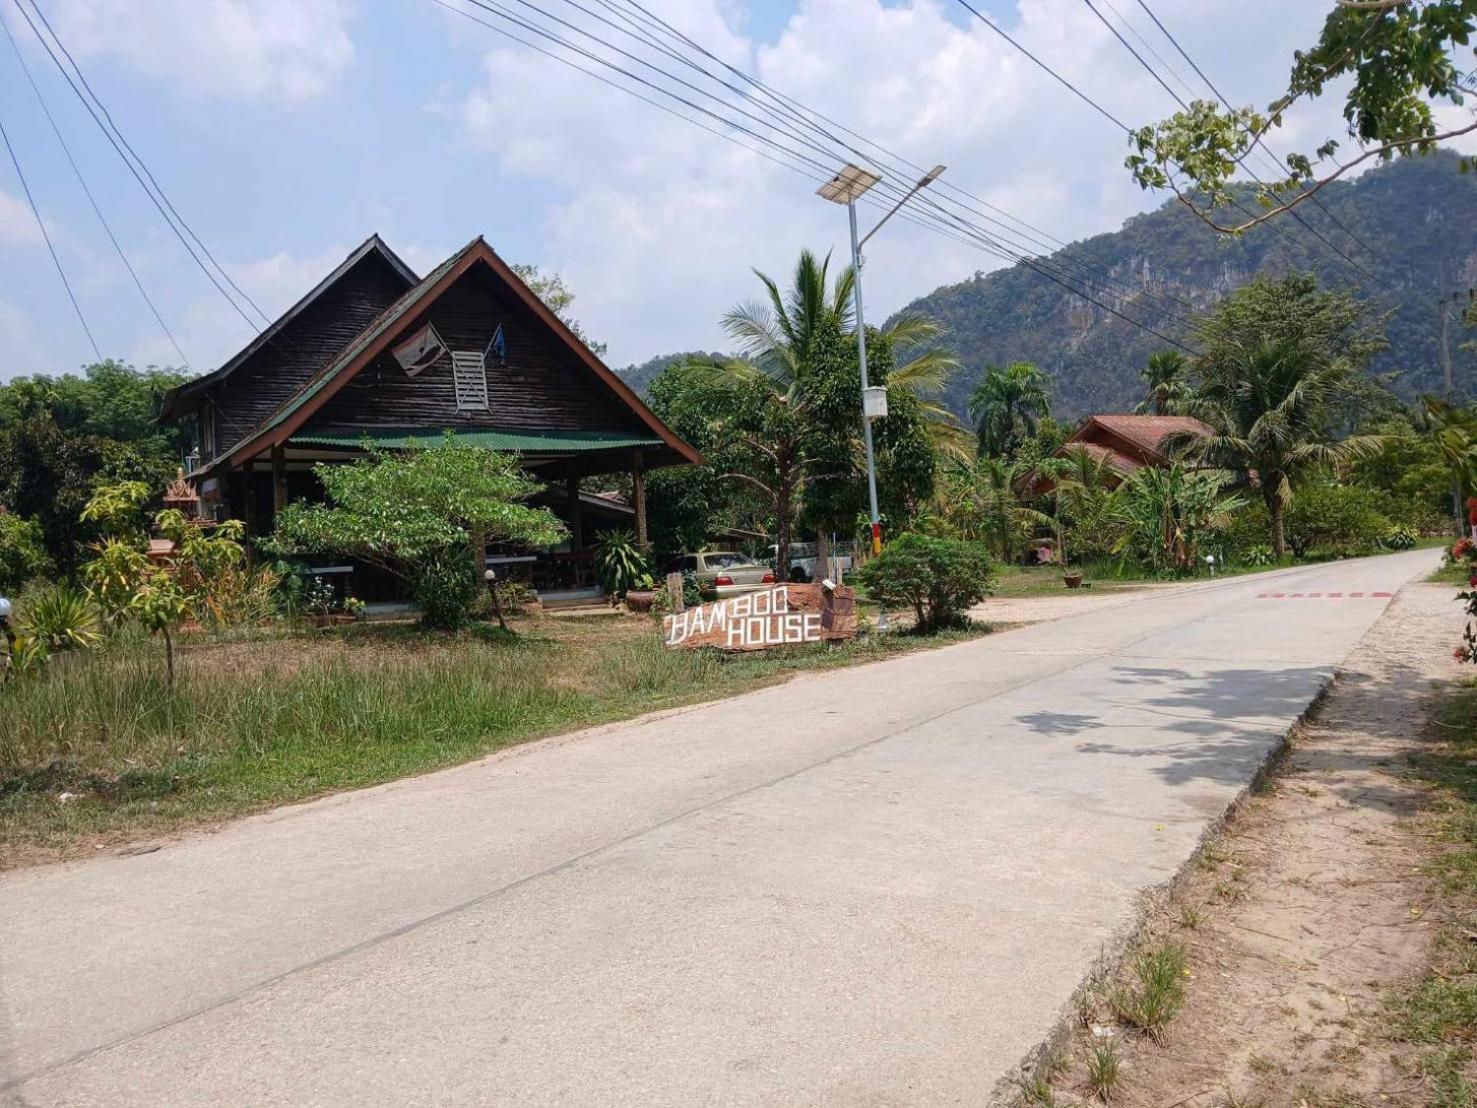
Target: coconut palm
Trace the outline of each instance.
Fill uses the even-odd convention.
[[[1184,411],[1190,398],[1191,390],[1186,378],[1189,363],[1185,356],[1177,350],[1165,350],[1150,355],[1145,366],[1139,373],[1148,388],[1147,399],[1137,406],[1136,413],[1157,415],[1178,414]]]
[[[782,293],[776,281],[756,269],[755,273],[765,288],[765,299],[741,303],[726,314],[721,322],[745,358],[723,364],[725,372],[738,379],[768,390],[787,415],[776,412],[770,420],[772,439],[751,434],[748,444],[752,451],[767,460],[772,480],[760,481],[751,475],[733,474],[758,489],[775,511],[778,567],[787,566],[791,532],[804,485],[819,460],[809,455],[806,433],[816,399],[806,394],[807,373],[838,333],[853,329],[854,270],[847,265],[832,280],[829,276],[829,255],[823,258],[802,249],[787,292]],[[950,353],[929,344],[942,332],[938,324],[925,316],[906,313],[878,332],[879,338],[896,349],[918,351],[911,359],[890,371],[887,388],[904,390],[918,398],[929,436],[944,454],[958,454],[964,433],[947,409],[927,398],[940,391],[958,363]]]
[[[989,366],[969,400],[968,413],[975,426],[980,452],[993,457],[1002,457],[1014,452],[1022,440],[1034,434],[1040,420],[1050,414],[1049,381],[1046,375],[1032,363],[1020,361],[1003,368]]]
[[[1366,434],[1334,442],[1327,433],[1327,405],[1347,387],[1354,372],[1348,360],[1328,357],[1314,345],[1283,337],[1238,349],[1203,366],[1203,383],[1197,394],[1196,414],[1212,426],[1212,434],[1199,436],[1184,432],[1165,438],[1166,447],[1191,461],[1233,472],[1245,485],[1259,488],[1271,520],[1271,545],[1279,559],[1286,553],[1284,517],[1296,489],[1312,470],[1344,463],[1377,452],[1384,439]]]

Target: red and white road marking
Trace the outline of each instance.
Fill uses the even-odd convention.
[[[1304,593],[1300,592],[1290,593],[1275,592],[1271,593],[1266,592],[1257,594],[1257,599],[1357,599],[1361,598],[1382,599],[1392,598],[1394,594],[1388,591],[1352,591],[1347,593],[1341,592],[1314,592]]]

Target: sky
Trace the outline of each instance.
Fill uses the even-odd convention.
[[[116,123],[200,240],[270,318],[285,310],[369,234],[377,232],[420,273],[480,233],[506,259],[561,273],[577,295],[572,312],[618,366],[677,350],[728,348],[719,322],[727,309],[762,292],[753,268],[783,279],[802,247],[847,254],[846,212],[814,195],[823,174],[780,166],[425,0],[41,0],[41,6]],[[1164,198],[1140,191],[1122,167],[1126,138],[966,12],[956,0],[642,0],[725,62],[921,165],[947,164],[946,180],[1065,240],[1110,230]],[[208,372],[255,333],[191,260],[25,26],[14,0],[0,0],[0,12],[123,250],[195,372]],[[0,43],[0,117],[101,353],[140,365],[179,365],[180,357],[149,311],[78,183],[8,43]],[[95,359],[5,152],[0,149],[0,377],[72,370]],[[1148,5],[1234,102],[1265,105],[1284,81],[1292,51],[1313,41],[1329,0],[1154,0]],[[1174,103],[1079,0],[975,0],[1024,44],[1131,125],[1150,123],[1171,113]],[[903,220],[894,220],[867,247],[865,274],[868,319],[879,320],[917,296],[1003,262]],[[1279,143],[1309,147],[1338,130],[1337,104],[1326,100],[1295,115]],[[1137,0],[1096,0],[1109,18],[1125,17],[1193,85],[1195,76],[1151,26]],[[537,0],[549,14],[619,41],[587,13],[603,0]],[[582,38],[601,55],[651,74]]]

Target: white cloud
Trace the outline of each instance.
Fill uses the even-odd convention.
[[[189,91],[220,96],[293,102],[313,98],[332,86],[352,63],[355,51],[348,27],[353,13],[351,0],[62,0],[50,7],[50,17],[71,51],[81,59],[108,55],[157,80],[182,83]]]
[[[845,255],[845,214],[812,195],[822,170],[810,167],[804,178],[519,46],[498,46],[485,54],[483,80],[462,99],[460,119],[466,141],[497,156],[502,171],[548,185],[542,265],[563,271],[579,296],[575,311],[591,333],[608,341],[616,363],[684,347],[724,345],[716,320],[734,301],[756,294],[751,265],[782,278],[802,245]],[[697,40],[752,75],[922,165],[948,164],[946,180],[1067,240],[1115,228],[1127,216],[1163,201],[1136,188],[1123,167],[1127,137],[983,25],[954,21],[954,7],[939,0],[803,0],[777,40],[764,46],[743,38],[744,18],[725,0],[666,0],[655,7]],[[1242,102],[1265,103],[1285,80],[1293,49],[1313,41],[1321,15],[1314,4],[1290,13],[1284,0],[1241,0],[1207,5],[1201,0],[1162,0],[1155,10],[1228,95]],[[1075,0],[1018,0],[1017,19],[1004,21],[1019,40],[1131,127],[1163,118],[1176,108],[1168,95]],[[866,281],[870,318],[877,319],[933,287],[1003,263],[899,219],[869,245]],[[1338,131],[1337,106],[1326,102],[1304,112],[1306,129],[1324,135]],[[702,78],[625,40],[621,44],[698,83]],[[856,156],[828,152],[815,157],[831,166]],[[619,63],[651,77],[627,59]]]
[[[0,189],[0,247],[27,247],[41,245],[42,237],[34,215],[23,197],[13,196]]]

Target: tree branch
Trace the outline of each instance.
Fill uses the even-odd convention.
[[[1274,207],[1256,217],[1238,225],[1224,226],[1218,223],[1204,210],[1199,207],[1177,187],[1171,178],[1171,187],[1179,199],[1184,203],[1204,222],[1221,233],[1239,234],[1301,204],[1351,169],[1370,158],[1415,144],[1428,142],[1435,143],[1477,131],[1477,120],[1469,125],[1440,134],[1399,139],[1369,150],[1339,168],[1290,200]],[[1387,0],[1368,0],[1383,3]]]
[[[731,479],[746,482],[760,490],[771,499],[775,498],[775,491],[761,481],[747,474],[736,472],[732,472],[720,475],[720,480],[727,480]]]
[[[1349,9],[1373,11],[1386,11],[1410,2],[1410,0],[1336,0],[1337,6]]]

